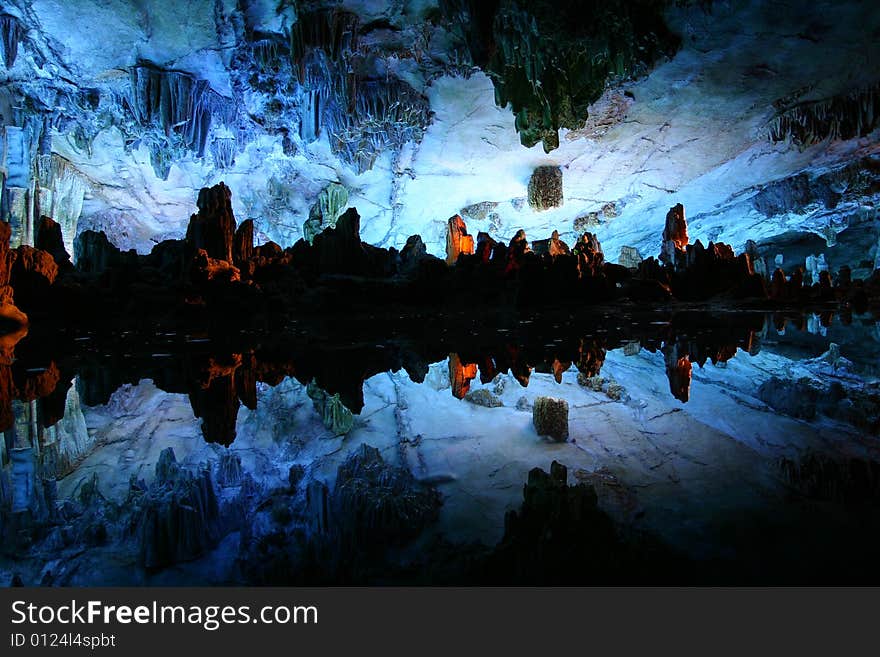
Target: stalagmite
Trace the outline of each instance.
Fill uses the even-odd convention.
[[[446,261],[448,265],[454,265],[457,261],[460,254],[469,255],[474,254],[474,237],[468,234],[466,225],[460,215],[456,214],[448,219],[448,225],[446,247]]]
[[[349,194],[347,188],[338,183],[329,183],[320,193],[317,199],[310,209],[309,216],[303,227],[303,238],[312,244],[316,235],[327,228],[335,228],[338,219],[348,206]]]
[[[233,263],[233,241],[236,225],[231,203],[231,190],[222,182],[211,188],[202,188],[199,193],[197,204],[199,212],[191,217],[186,236],[187,246],[194,255],[200,249],[204,249],[208,257]]]
[[[667,214],[665,226],[663,233],[661,251],[659,258],[661,262],[676,265],[676,254],[684,251],[689,242],[684,206],[679,203],[671,208]]]
[[[61,226],[48,216],[42,216],[40,221],[36,236],[35,244],[36,248],[46,251],[51,255],[61,271],[72,267],[70,257],[65,248],[62,236]]]

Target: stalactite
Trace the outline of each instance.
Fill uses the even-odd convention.
[[[8,222],[12,229],[11,243],[14,248],[22,244],[33,244],[33,220],[38,210],[35,206],[35,189],[33,177],[34,143],[31,128],[34,122],[26,122],[25,127],[6,125],[4,133],[4,148],[5,160],[0,163],[6,171],[3,193],[3,212],[2,220]]]
[[[212,142],[211,147],[211,151],[214,164],[217,169],[224,170],[233,166],[237,150],[237,145],[234,137],[217,137]]]
[[[275,38],[267,37],[256,39],[250,45],[253,60],[258,66],[258,70],[264,74],[269,74],[277,72],[281,59],[282,55],[289,52],[289,48]]]
[[[64,244],[68,253],[73,253],[74,240],[78,221],[82,211],[87,185],[80,173],[64,158],[54,153],[49,155],[38,155],[36,162],[36,179],[39,198],[39,213],[50,217],[61,225]]]
[[[397,151],[408,141],[420,141],[429,122],[429,105],[427,99],[402,80],[367,80],[356,83],[353,111],[328,112],[328,128],[331,134],[331,147],[360,173],[370,169],[380,154],[389,149]]]
[[[291,30],[291,58],[300,67],[299,72],[303,73],[302,65],[307,54],[312,50],[319,49],[325,52],[331,60],[338,63],[348,60],[358,48],[358,38],[359,18],[355,14],[339,10],[319,10],[301,15]]]
[[[367,79],[355,74],[359,22],[357,16],[341,11],[316,11],[301,17],[291,36],[291,56],[301,89],[299,136],[306,142],[315,141],[327,130],[332,150],[360,173],[370,169],[379,155],[387,149],[398,150],[408,141],[421,139],[429,120],[429,108],[427,100],[408,84],[398,79]]]
[[[137,123],[144,127],[154,127],[166,138],[166,144],[154,139],[149,145],[153,166],[160,178],[167,178],[170,165],[171,154],[162,151],[173,150],[178,143],[181,148],[191,151],[199,158],[204,157],[213,119],[218,119],[227,127],[234,123],[236,112],[235,103],[212,90],[207,80],[199,79],[185,72],[164,70],[148,64],[140,64],[130,70],[130,96],[125,100]]]
[[[0,17],[0,40],[2,40],[2,48],[5,65],[7,69],[11,69],[13,66],[17,57],[19,45],[23,39],[25,31],[19,19],[14,16],[7,14],[2,14]]]
[[[768,137],[773,142],[789,140],[801,146],[807,146],[821,142],[827,139],[848,139],[864,136],[872,132],[880,126],[880,82],[868,87],[857,89],[822,100],[802,102],[787,108],[782,102],[775,103],[778,112],[768,125]]]
[[[530,147],[541,141],[546,152],[558,147],[559,128],[580,129],[587,117],[589,106],[601,97],[608,83],[642,75],[662,55],[678,49],[679,39],[670,32],[663,21],[664,0],[606,0],[602,2],[526,0],[442,0],[441,11],[470,52],[473,62],[487,73],[495,86],[496,105],[503,107],[510,103],[515,117],[515,125],[523,144]]]

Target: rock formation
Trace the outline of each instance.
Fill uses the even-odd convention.
[[[316,235],[327,228],[334,228],[339,217],[345,210],[348,204],[349,193],[346,187],[337,183],[331,183],[321,191],[316,201],[310,209],[309,216],[303,227],[303,238],[312,244]]]
[[[679,203],[672,207],[667,214],[665,226],[663,231],[660,258],[661,262],[677,266],[677,254],[684,252],[689,240],[684,206]]]
[[[501,108],[511,103],[522,145],[530,147],[541,141],[546,153],[559,146],[559,128],[582,129],[590,105],[600,98],[610,79],[623,78],[647,69],[665,52],[676,50],[679,42],[666,26],[662,16],[663,4],[613,2],[586,23],[582,19],[584,8],[579,2],[480,2],[472,0],[446,1],[440,5],[454,25],[473,63],[487,71],[494,84],[496,102]]]
[[[621,247],[621,250],[618,259],[618,263],[622,266],[626,267],[629,269],[637,269],[643,260],[642,256],[635,247],[627,246]]]
[[[63,240],[61,226],[49,217],[43,216],[40,221],[36,236],[35,245],[36,248],[47,252],[52,256],[59,269],[63,271],[72,267],[70,257],[65,248]]]
[[[557,441],[564,441],[569,437],[568,404],[567,400],[548,397],[539,397],[534,401],[533,412],[533,424],[538,435],[550,437]]]
[[[458,260],[460,254],[469,255],[474,254],[474,237],[468,234],[466,226],[461,216],[456,214],[448,220],[446,248],[446,261],[448,265],[454,265]]]
[[[313,380],[307,387],[307,394],[312,399],[315,409],[321,418],[324,425],[334,436],[343,436],[350,432],[353,426],[354,418],[352,412],[342,402],[338,393],[331,395],[319,388]]]
[[[236,223],[231,204],[232,192],[223,182],[213,187],[200,189],[197,203],[199,212],[191,217],[186,236],[186,246],[193,255],[203,248],[209,258],[221,260],[231,264],[233,260],[233,240],[236,229]]]
[[[528,183],[528,203],[536,212],[562,206],[563,202],[563,176],[562,169],[557,166],[539,166],[533,172]]]
[[[156,463],[155,482],[141,493],[139,529],[142,565],[150,570],[197,558],[215,545],[220,535],[220,515],[218,502],[209,470],[203,469],[195,473],[181,466],[177,462],[172,448],[165,448]]]
[[[11,230],[9,224],[0,221],[0,320],[8,325],[2,328],[19,327],[27,325],[27,316],[15,306],[13,288],[11,284],[12,280],[12,267],[15,257],[15,253],[9,249],[9,241]]]

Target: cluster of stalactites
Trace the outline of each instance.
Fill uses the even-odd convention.
[[[295,64],[301,66],[310,50],[321,49],[332,60],[339,63],[349,61],[357,50],[358,40],[359,19],[356,14],[336,9],[323,9],[301,15],[291,30],[291,41],[290,45],[291,55]]]
[[[880,82],[871,86],[854,90],[825,99],[800,103],[790,108],[782,108],[768,126],[768,138],[775,143],[789,139],[796,144],[806,146],[822,142],[827,139],[848,139],[864,136],[872,132],[880,126]]]
[[[399,150],[407,142],[421,140],[429,120],[429,105],[427,99],[406,83],[398,79],[371,79],[358,73],[357,54],[359,20],[356,15],[339,10],[322,10],[302,15],[291,33],[291,57],[303,94],[301,103],[299,137],[308,143],[317,140],[326,129],[332,150],[359,173],[371,169],[379,155],[387,150]]]
[[[7,14],[0,14],[0,41],[2,41],[2,51],[4,63],[7,69],[11,69],[13,66],[17,57],[20,42],[23,40],[25,31],[20,21],[17,17]]]
[[[165,179],[171,164],[170,157],[176,144],[200,157],[204,156],[213,121],[216,117],[226,126],[232,125],[237,114],[232,100],[222,96],[214,91],[207,80],[199,79],[186,72],[164,70],[148,64],[140,64],[130,70],[130,94],[127,103],[136,121],[143,127],[155,127],[165,139],[159,143],[150,143],[152,162],[158,176]],[[220,165],[230,161],[229,154],[220,148],[220,152],[213,155],[221,158]]]
[[[349,112],[330,112],[328,118],[328,125],[331,135],[331,145],[334,151],[355,167],[359,174],[371,169],[377,158],[387,149],[398,150],[408,142],[421,140],[429,120],[429,105],[427,99],[406,83],[397,79],[383,80],[355,80],[353,109]]]
[[[542,141],[546,153],[559,146],[559,128],[579,129],[587,118],[589,106],[600,98],[607,85],[645,72],[658,57],[677,48],[680,41],[667,28],[663,19],[665,0],[554,0],[443,0],[440,4],[441,11],[470,54],[472,61],[490,76],[495,87],[496,104],[503,107],[510,103],[515,116],[515,125],[523,145],[530,147]]]

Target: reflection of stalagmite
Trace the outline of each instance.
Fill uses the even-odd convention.
[[[452,265],[456,263],[460,254],[470,255],[474,253],[474,238],[467,233],[467,227],[461,216],[456,214],[448,220],[447,244],[446,249],[446,261],[448,265]]]
[[[605,347],[594,339],[582,338],[579,347],[579,357],[577,363],[577,370],[588,377],[597,376],[600,372],[605,359],[606,353]]]
[[[156,478],[147,491],[135,491],[141,496],[138,522],[141,564],[148,569],[159,568],[194,559],[213,547],[221,534],[220,509],[210,470],[204,467],[194,470],[183,467],[176,460],[173,449],[169,447],[162,452],[156,465]]]
[[[453,395],[459,399],[463,399],[470,389],[470,382],[477,377],[477,363],[467,364],[463,364],[458,354],[451,353],[448,360],[449,376]]]
[[[563,373],[569,370],[572,364],[570,361],[560,361],[555,358],[551,366],[552,373],[557,383],[561,383]]]
[[[528,386],[532,369],[524,356],[524,350],[519,346],[508,343],[505,347],[506,357],[509,364],[512,376],[524,387]]]
[[[195,418],[202,418],[202,433],[207,442],[228,446],[235,440],[237,419],[240,404],[238,391],[236,387],[236,372],[242,363],[242,354],[233,354],[227,361],[221,361],[211,358],[200,373],[200,381],[191,387],[189,396]]]
[[[342,436],[351,431],[354,421],[352,412],[342,402],[338,393],[331,395],[319,388],[314,380],[307,385],[307,394],[312,400],[316,410],[321,416],[324,426],[336,436]]]
[[[16,256],[15,252],[11,251],[9,242],[11,234],[11,229],[8,223],[0,221],[0,323],[5,323],[12,326],[22,327],[27,325],[27,316],[14,305],[14,293],[11,283],[12,266]],[[10,350],[21,336],[11,343]],[[2,326],[1,330],[8,330],[8,326]]]
[[[678,345],[673,345],[664,349],[664,353],[666,362],[666,369],[672,395],[677,399],[683,402],[687,402],[689,398],[692,375],[692,365],[687,354],[679,354],[679,349]]]

